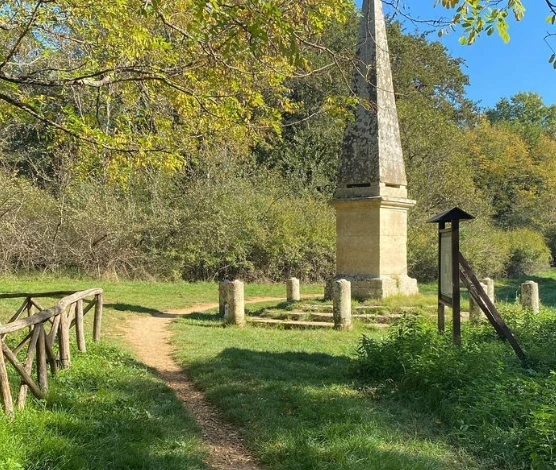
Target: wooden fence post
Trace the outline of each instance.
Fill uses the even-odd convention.
[[[47,361],[46,339],[46,335],[43,324],[38,325],[39,331],[39,335],[37,347],[37,353],[36,357],[37,361],[37,375],[39,386],[44,392],[48,391]]]
[[[75,322],[77,342],[78,350],[82,352],[86,352],[86,348],[84,326],[83,300],[78,300],[76,304],[76,315]]]
[[[32,369],[32,365],[35,358],[36,348],[39,337],[40,329],[41,325],[36,325],[34,329],[29,343],[26,360],[25,359],[24,368],[26,373],[30,374]],[[28,386],[22,381],[20,387],[19,394],[17,398],[17,405],[18,409],[23,409],[25,405],[28,390]]]
[[[13,416],[14,412],[13,403],[7,372],[3,351],[3,342],[0,336],[0,393],[4,409],[7,415]]]
[[[71,366],[70,349],[69,326],[70,326],[67,312],[65,310],[60,313],[59,341],[59,345],[60,359],[62,368],[66,369]]]
[[[93,330],[93,338],[94,342],[100,341],[101,335],[102,316],[103,312],[103,295],[98,293],[95,297],[96,302],[95,306],[95,310]]]

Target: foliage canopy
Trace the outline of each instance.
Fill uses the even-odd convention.
[[[117,171],[130,167],[153,166],[175,170],[202,148],[230,140],[248,145],[270,131],[277,131],[281,112],[292,108],[283,83],[286,77],[311,73],[311,65],[301,54],[302,46],[321,47],[320,34],[333,21],[344,21],[354,6],[350,0],[331,2],[323,0],[242,0],[230,3],[216,0],[115,0],[107,3],[88,0],[9,0],[0,6],[0,118],[3,124],[16,120],[36,120],[50,129],[40,128],[50,146],[68,151],[78,158],[86,170],[99,166]]]

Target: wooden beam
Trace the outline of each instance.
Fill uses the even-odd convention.
[[[11,323],[17,320],[26,308],[29,299],[27,298],[25,298],[25,299],[20,307],[16,312],[10,319],[7,323]]]
[[[521,361],[524,362],[526,357],[510,329],[506,324],[494,305],[492,301],[482,287],[480,282],[474,274],[470,265],[460,252],[459,257],[461,268],[461,278],[467,285],[469,292],[473,297],[498,334],[510,344]]]
[[[46,335],[43,324],[37,326],[37,329],[39,329],[39,335],[37,347],[37,356],[36,354],[37,362],[37,376],[40,388],[46,393],[48,390],[47,358],[46,345]]]
[[[26,371],[24,367],[17,359],[17,358],[9,348],[4,344],[2,344],[2,350],[6,359],[12,364],[22,379],[29,387],[31,391],[37,398],[42,399],[44,398],[44,395],[40,389],[36,384],[31,377]]]
[[[13,416],[14,412],[12,396],[8,379],[7,371],[3,351],[3,342],[0,336],[0,398],[2,398],[2,402],[4,409],[5,413],[9,416]]]
[[[84,326],[84,320],[83,301],[79,299],[76,304],[76,319],[75,317],[76,333],[78,350],[86,353],[86,348]]]
[[[59,329],[60,319],[60,315],[59,315],[55,317],[54,317],[52,326],[50,331],[47,336],[47,345],[51,350],[56,339]]]
[[[29,345],[26,359],[23,366],[26,372],[30,374],[32,369],[32,365],[35,358],[36,348],[37,342],[39,337],[40,329],[42,325],[38,325],[38,326],[34,328]],[[21,383],[17,400],[17,405],[18,409],[23,409],[25,405],[28,390],[28,386],[23,381]],[[18,353],[14,351],[14,356]]]
[[[93,334],[93,340],[96,342],[100,341],[101,335],[102,316],[103,312],[103,297],[102,292],[96,295],[95,313],[94,317]]]
[[[69,326],[69,319],[67,314],[64,310],[60,315],[59,340],[59,349],[61,365],[63,369],[68,369],[71,365],[70,349]]]
[[[24,338],[16,347],[13,352],[17,355],[21,350],[24,346],[27,341],[32,337],[34,329],[33,331],[29,332]]]
[[[33,300],[32,298],[28,300],[39,310],[37,311],[42,311],[46,309],[39,303],[34,299]]]
[[[48,343],[48,338],[45,338],[45,344],[46,352],[49,364],[50,364],[51,370],[52,375],[56,375],[58,370],[57,358],[52,348],[52,345]]]
[[[56,306],[40,312],[30,317],[12,322],[4,325],[0,325],[0,335],[4,335],[13,332],[41,323],[57,315],[66,310],[68,306],[74,303],[78,300],[93,295],[102,297],[103,289],[97,288],[74,293],[61,299]]]
[[[451,224],[452,236],[452,271],[453,297],[452,302],[453,326],[453,342],[457,345],[461,344],[461,309],[460,304],[461,300],[460,296],[459,261],[459,220],[452,220]]]

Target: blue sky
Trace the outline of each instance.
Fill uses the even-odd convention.
[[[469,98],[480,103],[482,107],[492,107],[501,97],[509,97],[521,91],[533,91],[539,93],[547,104],[556,104],[556,72],[548,61],[551,51],[544,41],[544,36],[549,29],[556,33],[556,26],[551,26],[545,21],[550,12],[543,0],[525,0],[524,4],[527,9],[524,19],[518,23],[512,20],[510,28],[511,41],[506,45],[496,33],[491,36],[481,36],[472,46],[462,46],[458,41],[461,34],[457,31],[440,39],[436,34],[431,34],[430,39],[442,42],[448,49],[451,55],[465,59],[466,65],[463,70],[470,78],[468,93]],[[412,16],[426,19],[442,17],[448,17],[452,14],[441,6],[433,7],[434,0],[406,0],[406,9]],[[414,32],[417,26],[406,21],[406,32]],[[431,30],[430,25],[421,28]],[[362,0],[356,0],[360,6]]]

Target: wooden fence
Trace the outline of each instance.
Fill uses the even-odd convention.
[[[69,368],[71,364],[70,349],[70,329],[75,326],[77,346],[80,351],[86,351],[84,328],[84,316],[94,307],[93,341],[100,341],[103,304],[103,289],[97,288],[78,292],[20,293],[0,294],[0,299],[24,298],[21,306],[6,324],[0,324],[0,402],[8,415],[14,415],[14,406],[7,371],[7,363],[11,364],[18,374],[21,381],[17,398],[17,408],[24,408],[28,391],[40,399],[44,398],[48,388],[48,367],[53,375],[60,368]],[[62,297],[55,306],[47,309],[43,308],[38,299],[49,297]],[[6,343],[7,335],[15,333],[22,338],[11,350]],[[37,380],[35,381],[32,376],[34,361]],[[25,350],[25,357],[21,361],[18,355]]]

